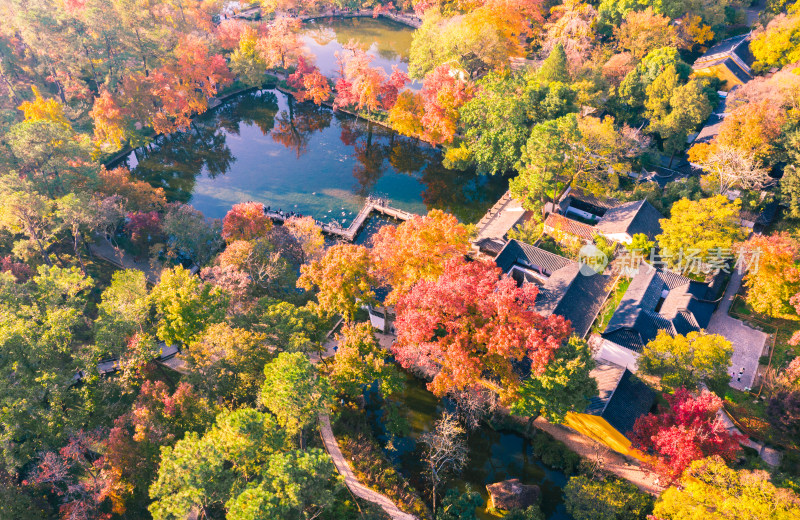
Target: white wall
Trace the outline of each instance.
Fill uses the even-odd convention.
[[[607,361],[627,368],[634,373],[637,371],[637,362],[639,354],[632,351],[622,346],[603,338],[601,346],[593,358],[599,361]]]

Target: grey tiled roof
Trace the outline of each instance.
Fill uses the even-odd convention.
[[[707,327],[712,313],[716,307],[715,303],[702,300],[706,293],[707,285],[694,281],[671,271],[651,269],[644,263],[639,272],[632,280],[619,305],[602,335],[606,339],[633,351],[638,352],[662,330],[672,335],[683,334]],[[664,289],[669,291],[657,311]]]
[[[564,201],[568,201],[572,199],[579,202],[593,206],[599,209],[610,209],[619,204],[619,201],[615,199],[600,198],[581,188],[576,186],[572,186],[569,191],[569,192],[564,195]]]
[[[581,264],[519,241],[510,240],[495,261],[505,274],[515,265],[541,268],[548,276],[539,288],[539,292],[535,304],[535,311],[545,315],[555,314],[563,317],[571,322],[576,335],[582,337],[586,335],[609,292],[609,276],[598,274],[584,275],[581,271]]]
[[[611,426],[624,435],[631,431],[637,418],[650,412],[655,400],[655,395],[652,390],[627,369],[613,363],[605,362],[598,362],[596,367],[590,374],[597,381],[598,395],[590,400],[586,413],[603,417]]]
[[[506,273],[516,264],[525,267],[535,267],[540,269],[547,274],[553,273],[559,269],[575,262],[560,256],[522,242],[513,239],[508,241],[505,246],[495,259],[496,264]]]
[[[725,39],[712,46],[699,58],[694,63],[693,68],[701,68],[707,66],[708,63],[714,62],[725,56],[729,56],[734,52],[746,65],[751,66],[753,62],[753,57],[749,50],[749,34],[744,34]]]
[[[626,369],[622,375],[618,384],[601,415],[611,426],[624,435],[632,431],[637,418],[650,412],[655,400],[655,393],[631,372]]]
[[[601,415],[605,409],[606,405],[610,399],[625,371],[625,367],[620,366],[613,363],[598,361],[595,368],[590,372],[590,376],[596,380],[598,389],[598,395],[592,398],[586,410],[586,414]]]
[[[631,236],[638,233],[643,233],[652,239],[661,232],[659,220],[663,218],[659,211],[646,200],[629,202],[615,207],[607,211],[595,227],[599,231],[605,234],[627,233]]]

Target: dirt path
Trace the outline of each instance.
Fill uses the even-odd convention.
[[[328,415],[320,415],[319,420],[319,425],[322,438],[327,450],[340,474],[344,476],[346,484],[354,495],[364,500],[377,504],[394,520],[418,520],[417,517],[402,511],[387,497],[363,485],[354,474],[349,464],[343,455],[333,434]]]
[[[594,460],[599,453],[602,460],[600,467],[605,470],[632,483],[644,491],[657,496],[664,488],[657,483],[657,474],[643,466],[641,462],[618,453],[595,441],[564,426],[551,424],[539,416],[534,422],[535,426],[567,445],[568,448],[585,458]]]

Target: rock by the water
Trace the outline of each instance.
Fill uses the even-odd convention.
[[[525,509],[532,505],[539,504],[541,493],[539,486],[522,484],[518,479],[511,479],[485,486],[489,494],[489,508],[508,511],[514,509]]]

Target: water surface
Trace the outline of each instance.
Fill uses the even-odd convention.
[[[336,220],[346,227],[358,212],[368,194],[389,198],[393,206],[421,215],[434,208],[449,211],[465,222],[476,222],[508,187],[504,178],[476,176],[472,171],[454,171],[443,168],[440,150],[415,140],[403,137],[381,126],[310,103],[298,103],[292,97],[275,90],[248,91],[194,119],[187,131],[160,137],[149,146],[136,150],[128,160],[135,175],[166,191],[169,199],[190,203],[209,217],[222,218],[235,202],[257,201],[276,209],[310,215],[322,221]]]
[[[307,22],[302,33],[304,44],[316,58],[316,63],[322,73],[331,78],[337,77],[339,69],[336,58],[336,52],[342,52],[345,45],[352,41],[373,57],[372,66],[380,66],[389,74],[394,66],[407,73],[409,56],[414,29],[386,18],[319,18]]]
[[[462,473],[447,482],[445,488],[455,487],[462,491],[468,486],[480,493],[485,502],[489,498],[485,485],[517,477],[522,483],[539,485],[542,493],[541,507],[548,520],[567,520],[571,517],[566,513],[562,497],[562,489],[568,480],[564,473],[544,466],[534,454],[530,442],[515,432],[495,430],[483,424],[468,435],[469,461]],[[416,441],[421,434],[431,430],[443,411],[448,407],[446,402],[434,396],[419,379],[408,376],[407,386],[400,399],[403,405],[403,410],[410,427],[410,433],[407,437],[390,439],[392,448],[388,453],[403,474],[418,490],[427,489],[428,485],[422,464],[422,446]],[[389,440],[381,422],[380,400],[372,392],[368,400],[368,406],[380,439],[385,442]],[[482,520],[495,520],[500,517],[489,514],[484,506],[477,509],[478,518]]]

